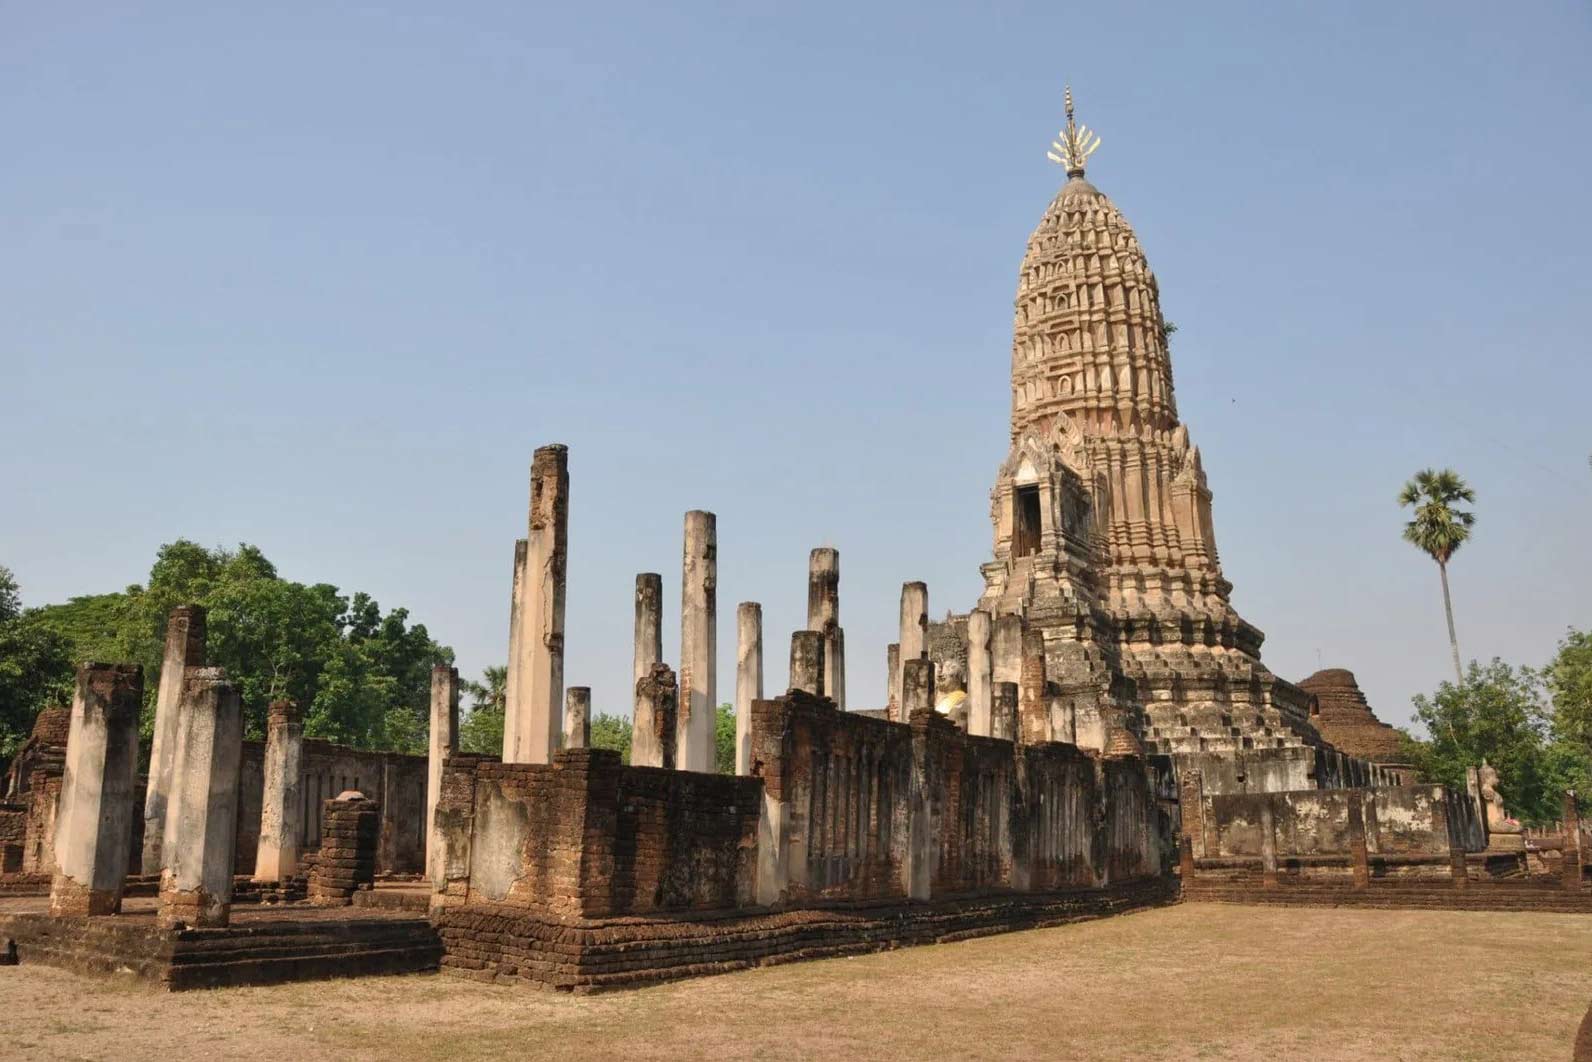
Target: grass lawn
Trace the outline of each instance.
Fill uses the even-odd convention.
[[[1011,1057],[1072,1059],[1569,1059],[1576,1026],[1592,1001],[1592,918],[1578,915],[1362,911],[1185,904],[1101,921],[846,959],[794,964],[618,994],[580,997],[421,975],[165,995],[128,982],[87,979],[35,965],[0,969],[0,1015],[8,1056],[130,1060],[183,1058],[330,1059],[626,1058],[819,1058],[830,1060]]]

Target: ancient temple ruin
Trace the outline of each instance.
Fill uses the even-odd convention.
[[[1592,910],[1578,802],[1568,793],[1561,830],[1531,835],[1505,814],[1491,767],[1480,764],[1467,793],[1418,782],[1346,670],[1326,670],[1294,686],[1260,663],[1261,632],[1235,612],[1219,562],[1206,469],[1177,408],[1156,282],[1130,225],[1084,173],[1098,139],[1074,122],[1069,91],[1066,126],[1052,152],[1068,176],[1030,237],[1019,272],[1012,352],[1010,446],[990,493],[994,548],[975,607],[931,623],[928,585],[902,583],[884,707],[858,706],[848,694],[839,550],[820,546],[808,555],[806,621],[766,648],[789,665],[785,685],[766,690],[763,608],[754,600],[736,604],[734,771],[717,773],[714,712],[719,700],[719,527],[713,512],[691,509],[659,558],[680,557],[680,582],[648,571],[635,577],[630,757],[590,747],[591,689],[564,676],[571,517],[571,451],[558,443],[534,451],[524,536],[513,541],[503,749],[491,756],[459,751],[458,672],[433,669],[427,757],[344,749],[305,739],[298,706],[273,702],[264,743],[243,741],[238,692],[220,669],[207,666],[205,610],[183,605],[170,616],[147,778],[136,776],[139,667],[84,664],[72,708],[46,710],[12,766],[0,812],[0,935],[24,960],[133,971],[171,988],[440,968],[457,975],[591,992],[780,961],[926,943],[1094,917],[1184,897],[1272,902]],[[661,640],[664,609],[679,608],[680,646],[672,663]]]

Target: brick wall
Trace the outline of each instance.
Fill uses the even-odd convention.
[[[302,851],[313,852],[321,845],[321,807],[347,789],[357,790],[380,804],[382,819],[377,864],[379,874],[423,872],[425,859],[425,790],[428,759],[424,756],[355,749],[316,740],[303,741],[299,790],[303,796],[300,827]],[[263,801],[263,742],[245,740],[241,762],[235,864],[237,874],[254,873]]]
[[[506,765],[453,756],[446,765],[437,816],[440,853],[433,906],[520,909],[585,918],[968,897],[1008,891],[1091,888],[1156,879],[1171,860],[1170,828],[1153,765],[1139,756],[1110,758],[1065,744],[1027,745],[968,735],[934,712],[920,711],[905,725],[838,710],[829,702],[800,692],[752,704],[752,778],[622,766],[613,753],[590,749],[559,752],[552,765]]]

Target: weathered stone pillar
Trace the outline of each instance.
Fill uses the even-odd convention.
[[[505,760],[518,741],[522,709],[525,699],[522,689],[522,670],[517,663],[524,653],[524,600],[528,591],[526,585],[526,567],[528,555],[528,541],[519,538],[515,544],[511,599],[510,632],[504,691],[504,724],[502,753]]]
[[[908,663],[927,658],[927,624],[928,592],[925,582],[909,582],[903,584],[900,601],[899,638],[899,671],[904,677]],[[903,707],[901,720],[910,721],[910,710],[905,709],[905,688],[904,681],[897,683]]]
[[[1024,625],[1022,617],[1012,614],[997,616],[993,621],[991,629],[991,660],[992,682],[997,683],[1006,682],[1017,683],[1021,681]]]
[[[446,665],[438,665],[432,669],[425,824],[426,864],[428,877],[432,873],[437,850],[434,821],[436,808],[440,798],[444,765],[447,757],[459,750],[459,681],[457,669]]]
[[[157,922],[160,926],[216,927],[228,925],[232,895],[243,721],[241,695],[219,667],[188,668],[179,705],[176,758],[163,847],[165,868],[162,874]]]
[[[763,698],[762,606],[756,602],[743,602],[737,608],[737,673],[735,702],[736,724],[736,774],[741,775],[749,774],[752,762],[751,752],[752,738],[752,703]]]
[[[636,706],[632,737],[631,766],[675,768],[678,701],[678,688],[673,670],[661,663],[653,666],[651,673],[638,682],[636,688]]]
[[[991,718],[991,736],[1003,740],[1016,741],[1017,737],[1019,688],[1016,682],[995,682],[993,686]]]
[[[633,682],[637,682],[651,674],[653,666],[662,661],[662,577],[659,573],[637,573],[635,581],[635,609],[633,665]]]
[[[904,719],[910,722],[914,713],[921,711],[933,712],[935,696],[935,674],[933,662],[925,658],[904,660],[902,683],[902,707]]]
[[[260,831],[253,880],[263,882],[281,882],[293,877],[298,866],[302,827],[303,797],[300,778],[303,735],[302,714],[296,703],[290,700],[278,700],[269,705],[263,767],[263,793]],[[433,671],[433,703],[435,699],[436,675]]]
[[[894,721],[904,721],[900,711],[900,647],[898,643],[892,643],[887,646],[887,700],[886,711],[887,719]]]
[[[824,637],[824,694],[842,710],[846,708],[844,658],[844,634],[839,621],[839,553],[835,548],[821,547],[811,551],[809,562],[809,576],[807,626],[809,630],[822,633]]]
[[[681,770],[711,772],[715,770],[715,717],[717,706],[716,669],[716,583],[717,579],[716,518],[712,513],[694,510],[685,515],[681,609],[681,646],[679,689],[679,710],[676,725],[676,763]]]
[[[135,800],[134,790],[138,756],[138,729],[142,700],[142,669],[138,665],[86,663],[77,670],[54,843],[56,863],[50,897],[50,914],[58,916],[106,915],[119,913],[129,863]]]
[[[968,648],[967,673],[967,689],[968,733],[977,736],[992,736],[992,689],[993,679],[991,649],[991,615],[985,611],[976,609],[969,613],[967,626]]]
[[[1369,887],[1370,877],[1364,811],[1360,790],[1350,790],[1348,794],[1347,828],[1351,859],[1353,884],[1356,889],[1363,890]]]
[[[1278,874],[1274,814],[1271,801],[1269,797],[1261,803],[1260,814],[1260,845],[1262,865],[1262,887],[1276,887],[1278,883]]]
[[[823,634],[812,631],[797,631],[792,634],[789,667],[789,690],[800,690],[817,697],[824,696],[823,679],[825,667]]]
[[[206,645],[206,611],[202,605],[191,604],[174,607],[169,617],[158,689],[144,809],[142,874],[157,875],[162,869],[161,852],[168,795],[171,787],[177,713],[185,668],[203,665]]]
[[[589,735],[591,707],[591,691],[589,687],[569,687],[566,691],[563,725],[563,736],[562,747],[567,749],[584,748],[588,747],[590,742]]]
[[[549,763],[561,737],[562,725],[564,630],[567,562],[569,484],[567,447],[557,444],[537,448],[532,461],[528,536],[518,612],[520,634],[518,652],[510,658],[508,688],[514,697],[505,716],[504,762]]]
[[[1196,874],[1196,867],[1191,838],[1186,833],[1178,838],[1178,844],[1181,884],[1186,889],[1193,882]]]

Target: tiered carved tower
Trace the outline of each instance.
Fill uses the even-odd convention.
[[[1017,613],[1044,633],[1047,677],[1054,696],[1100,695],[1103,714],[1113,713],[1154,752],[1211,752],[1319,744],[1307,717],[1308,695],[1273,675],[1258,660],[1263,634],[1234,611],[1215,545],[1209,488],[1199,452],[1178,416],[1156,281],[1133,230],[1112,202],[1084,177],[1084,160],[1099,140],[1075,124],[1068,92],[1068,124],[1050,157],[1066,166],[1068,179],[1029,238],[1018,281],[1012,354],[1011,448],[991,493],[996,556],[982,568],[987,586],[978,606],[996,615]]]

